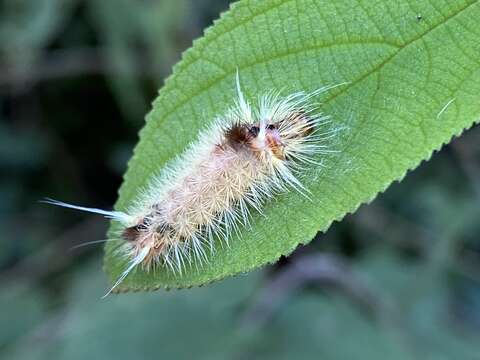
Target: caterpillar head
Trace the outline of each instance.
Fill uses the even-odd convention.
[[[284,160],[289,147],[310,134],[313,130],[313,125],[309,117],[304,112],[298,111],[282,119],[274,122],[266,120],[250,124],[246,123],[240,123],[234,124],[231,128],[226,131],[226,138],[229,145],[236,149],[242,147],[247,148],[260,155],[268,154],[280,160]]]

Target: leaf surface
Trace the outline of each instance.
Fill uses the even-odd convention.
[[[363,203],[368,203],[394,181],[402,179],[407,171],[414,168],[480,118],[480,26],[480,2],[468,0],[382,0],[278,0],[256,1],[242,0],[234,5],[186,52],[161,90],[148,116],[124,179],[116,209],[126,209],[154,175],[159,173],[166,163],[182,152],[206,125],[232,105],[235,98],[235,72],[238,67],[244,92],[251,101],[270,90],[281,90],[285,95],[295,91],[311,92],[322,86],[349,82],[319,96],[323,113],[331,116],[334,126],[346,128],[333,140],[332,146],[337,152],[324,158],[325,167],[307,169],[302,180],[312,194],[312,202],[293,191],[266,203],[264,217],[254,213],[251,229],[244,229],[241,238],[233,237],[228,248],[218,245],[208,264],[198,270],[192,268],[179,277],[161,269],[149,274],[139,270],[131,274],[120,286],[120,290],[192,287],[241,273],[275,261],[282,255],[288,255],[300,244],[308,243],[318,232],[327,230],[331,223],[354,211]],[[105,269],[114,281],[126,267],[125,263],[113,250],[115,246],[112,242],[106,246]]]

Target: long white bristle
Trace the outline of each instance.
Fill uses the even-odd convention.
[[[144,260],[150,250],[149,248],[144,248],[136,257],[132,259],[129,265],[126,270],[123,271],[121,276],[119,278],[106,294],[101,298],[103,299],[105,298],[127,277],[130,272]]]
[[[107,218],[115,220],[127,225],[132,221],[132,217],[127,214],[123,212],[115,211],[109,211],[101,209],[95,208],[85,207],[71,204],[56,200],[48,198],[40,201],[41,202],[53,205],[72,209],[87,212],[94,213],[102,215]]]

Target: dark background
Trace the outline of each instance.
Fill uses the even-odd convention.
[[[198,289],[167,292],[129,294],[99,299],[109,286],[102,270],[102,245],[93,245],[71,250],[74,245],[104,238],[108,223],[101,218],[38,203],[45,196],[85,205],[109,208],[114,203],[121,178],[152,100],[181,53],[228,5],[228,1],[200,0],[0,0],[0,359],[77,359],[188,358],[223,359],[227,358],[420,359],[480,359],[480,243],[479,239],[480,167],[480,128],[473,128],[376,199],[317,238],[274,266]]]

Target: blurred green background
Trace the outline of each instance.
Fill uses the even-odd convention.
[[[117,189],[150,104],[179,56],[228,5],[228,0],[0,0],[0,359],[121,359],[146,358],[201,359],[480,359],[480,159],[480,128],[474,127],[375,200],[333,226],[309,245],[271,267],[201,288],[171,292],[135,293],[99,299],[109,287],[102,270],[102,245],[70,249],[75,245],[104,238],[108,223],[101,218],[39,204],[38,200],[47,196],[75,203],[108,208],[115,202]]]

